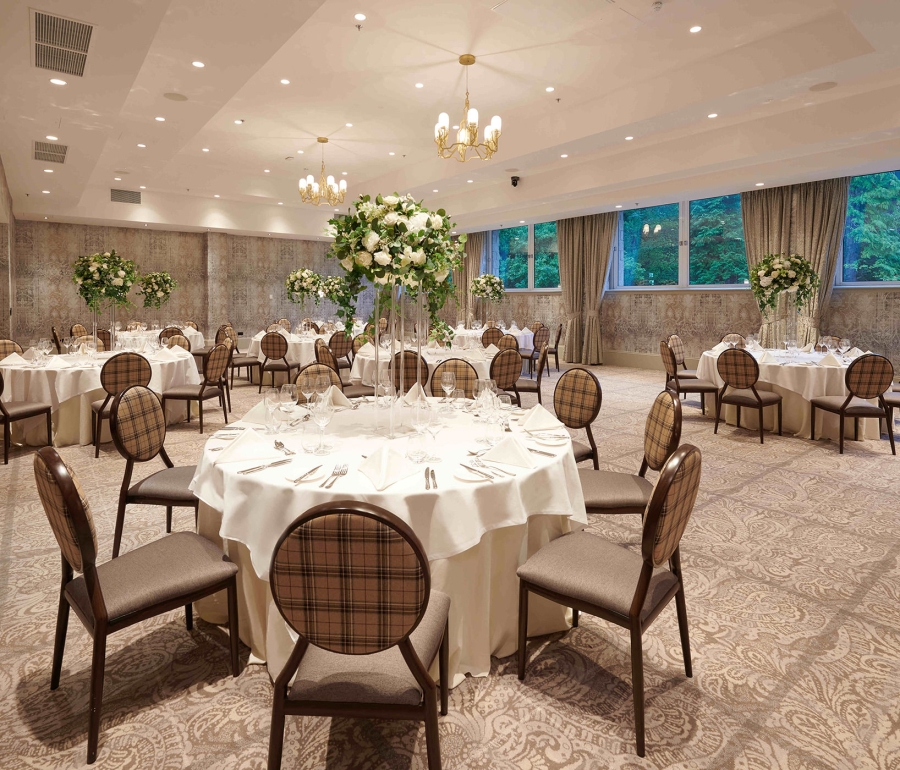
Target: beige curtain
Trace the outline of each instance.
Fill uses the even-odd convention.
[[[489,233],[484,232],[468,233],[465,248],[465,259],[460,270],[454,271],[453,276],[454,285],[458,287],[459,291],[460,308],[465,320],[468,321],[470,313],[474,315],[476,310],[475,305],[476,300],[471,295],[471,282],[480,274],[483,253]]]
[[[613,212],[582,217],[584,256],[583,262],[585,322],[581,356],[581,363],[591,365],[603,363],[600,310],[609,264],[612,242],[616,235],[618,214]]]
[[[560,283],[566,322],[564,360],[571,363],[580,363],[582,350],[582,324],[584,273],[584,229],[580,218],[558,220],[557,225]]]
[[[797,326],[798,344],[803,345],[819,340],[819,321],[827,308],[831,297],[836,269],[846,218],[850,177],[845,177],[797,185],[795,221],[796,244],[793,251],[808,259],[820,278],[820,283],[817,295],[808,306],[802,309]]]

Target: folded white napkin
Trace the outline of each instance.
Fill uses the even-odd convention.
[[[509,328],[510,333],[511,332],[515,331],[519,331],[517,324],[514,321]]]
[[[60,370],[70,368],[71,365],[61,356],[51,356],[46,364],[46,368],[49,369]]]
[[[155,354],[154,359],[158,361],[173,361],[178,360],[178,356],[174,353],[172,349],[166,348],[162,348]]]
[[[264,425],[268,425],[268,411],[264,401],[260,401],[257,405],[250,409],[241,419],[242,422],[246,422],[254,424]]]
[[[23,354],[23,358],[27,361],[33,361],[38,353],[33,348],[29,347]]]
[[[752,351],[761,351],[765,349],[758,343],[754,340],[747,342],[747,350]]]
[[[521,331],[522,334],[533,334],[530,329],[526,326]]]
[[[257,341],[262,339],[266,332],[264,331],[260,331],[260,332],[255,335],[254,334],[253,340],[257,340]]]
[[[720,353],[729,347],[724,342],[720,342],[711,349],[711,352],[716,353]]]
[[[19,354],[15,352],[6,357],[1,361],[0,360],[0,365],[7,366],[17,366],[24,365],[28,362]]]
[[[350,407],[351,403],[343,393],[339,386],[331,385],[324,395],[325,398],[335,407]]]
[[[421,384],[417,381],[408,391],[404,397],[405,403],[413,404],[419,401],[427,401],[427,395]]]
[[[368,343],[363,344],[357,353],[357,355],[370,356],[375,356],[375,349],[372,343],[366,342]]]
[[[823,366],[838,367],[842,366],[842,364],[833,354],[829,353],[819,361],[819,365]]]
[[[533,468],[536,464],[532,458],[531,454],[515,436],[507,436],[482,456],[484,460],[526,468]]]
[[[772,354],[768,351],[764,351],[763,355],[759,358],[759,363],[776,364],[779,363]]]
[[[165,349],[169,352],[174,356],[174,360],[181,358],[191,358],[192,354],[185,349],[180,346],[176,345],[171,348]]]
[[[459,331],[464,331],[465,329],[465,324],[463,323],[461,323],[457,325],[456,329]]]
[[[240,431],[240,436],[230,443],[219,455],[215,460],[216,465],[223,463],[251,460],[256,461],[264,461],[285,456],[274,445],[273,441],[265,438],[252,429]]]
[[[848,351],[847,354],[848,357],[857,358],[865,353],[857,347],[854,347]]]
[[[481,350],[476,348],[467,351],[465,355],[466,358],[472,361],[485,361],[485,353]]]
[[[531,408],[521,420],[520,424],[526,432],[533,432],[551,430],[564,427],[562,423],[545,409],[540,403]]]
[[[492,357],[499,353],[499,349],[492,343],[484,350],[485,356]]]
[[[814,352],[815,344],[811,342],[801,348],[800,347],[800,352],[805,353],[809,353]]]
[[[387,444],[384,444],[360,464],[359,471],[370,480],[376,490],[382,491],[398,481],[418,473],[419,469],[405,458],[401,453]]]

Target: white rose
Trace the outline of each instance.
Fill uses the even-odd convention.
[[[99,279],[99,274],[96,272],[94,272],[92,276],[95,280]]]
[[[82,285],[82,279],[77,279],[76,281],[77,285]]]
[[[353,257],[348,257],[340,261],[341,266],[347,271],[349,271],[352,269],[354,260],[353,261]]]
[[[383,200],[384,204],[390,206],[394,206],[399,203],[400,199],[399,197],[390,195],[391,196],[383,196]]]
[[[410,275],[405,278],[405,283],[409,288],[414,288],[418,286],[419,282],[414,276]]]
[[[126,286],[130,287],[132,286],[132,282],[130,281],[126,281]]]
[[[440,229],[443,225],[443,218],[439,215],[436,214],[431,216],[431,227],[434,229]]]
[[[367,251],[359,251],[356,256],[356,262],[360,265],[364,267],[369,267],[372,263],[373,258],[371,253]]]
[[[759,270],[757,274],[760,278],[765,276],[766,275],[766,271],[764,270]]]
[[[379,242],[379,235],[371,231],[366,233],[363,239],[363,244],[367,252],[373,252],[375,248]]]
[[[162,297],[164,296],[164,292],[161,291],[157,291],[156,294],[157,297]]]
[[[120,278],[124,278],[126,274],[125,271],[121,270],[119,270],[118,273],[117,273]]]
[[[787,274],[790,279],[794,279],[796,276],[796,272],[792,270],[787,270]]]
[[[426,261],[426,256],[422,248],[415,251],[412,261],[417,265],[423,265]]]
[[[771,276],[772,279],[776,278],[780,275],[780,271],[778,270],[774,270],[771,275]]]
[[[389,278],[388,274],[383,276],[378,276],[374,277],[374,283],[381,285],[387,285]]]
[[[766,287],[770,285],[772,282],[772,278],[768,277],[764,277],[760,279],[760,284],[762,287]]]
[[[108,257],[111,256],[111,253],[107,251],[108,252],[104,252],[103,255],[104,257]]]
[[[417,233],[426,228],[428,224],[429,218],[428,214],[421,212],[409,217],[409,228],[411,232],[415,232]]]
[[[382,251],[378,251],[374,256],[375,261],[380,265],[388,265],[392,260],[391,256],[388,252]]]
[[[121,286],[125,283],[124,282],[122,278],[114,278],[111,283],[115,286]]]
[[[447,278],[449,274],[449,270],[445,269],[435,273],[434,276],[435,280],[439,283],[443,283]]]
[[[401,219],[400,215],[395,212],[389,212],[384,218],[385,225],[389,226],[393,226],[399,223]]]

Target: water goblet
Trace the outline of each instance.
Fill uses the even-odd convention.
[[[427,457],[426,437],[421,433],[417,433],[407,438],[407,458],[412,462],[418,464],[424,463]]]
[[[302,423],[301,443],[304,453],[310,454],[314,454],[319,444],[319,430],[317,425],[311,421],[307,421]]]
[[[299,377],[297,379],[297,388],[303,396],[305,400],[307,411],[310,409],[310,401],[312,396],[315,391],[315,376],[307,372],[301,372]]]
[[[846,338],[841,338],[839,345],[839,350],[842,356],[842,358],[846,358],[847,353],[852,346],[850,340]]]
[[[316,375],[314,390],[317,396],[321,397],[326,393],[331,385],[330,378],[328,375],[322,374]]]
[[[328,455],[328,450],[324,442],[325,429],[332,419],[334,412],[334,408],[328,399],[318,398],[313,406],[312,413],[312,421],[320,428],[319,443],[315,453],[317,455]]]
[[[445,396],[441,403],[446,403],[456,388],[456,376],[454,372],[446,370],[442,372],[441,379],[441,387],[445,394]]]
[[[289,408],[296,404],[297,400],[297,384],[286,383],[281,386],[280,393],[280,403],[283,408]]]
[[[274,432],[274,410],[278,407],[280,395],[278,390],[274,388],[267,388],[264,393],[264,401],[268,414],[267,426],[268,428],[267,432],[270,433]]]
[[[465,409],[467,402],[464,389],[458,388],[453,391],[452,398],[452,406],[458,413]]]

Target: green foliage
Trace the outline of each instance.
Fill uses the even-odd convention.
[[[622,212],[621,220],[623,244],[624,282],[625,286],[678,285],[678,258],[679,212],[678,204],[669,204]]]
[[[690,201],[690,285],[723,284],[744,284],[748,279],[748,273],[739,194]]]
[[[108,252],[78,257],[73,267],[73,281],[78,287],[78,293],[91,309],[98,312],[106,306],[126,307],[131,305],[127,295],[131,288],[138,280],[135,262],[123,258],[113,249]]]
[[[559,288],[560,284],[559,271],[557,231],[556,221],[534,224],[534,250],[535,254],[534,275],[534,288]]]
[[[491,245],[493,258],[492,264],[496,266],[497,273],[502,280],[505,288],[521,289],[528,288],[528,226],[522,226],[492,231]]]
[[[900,171],[884,173],[853,177],[850,184],[848,207],[844,238],[843,281],[900,281]]]

